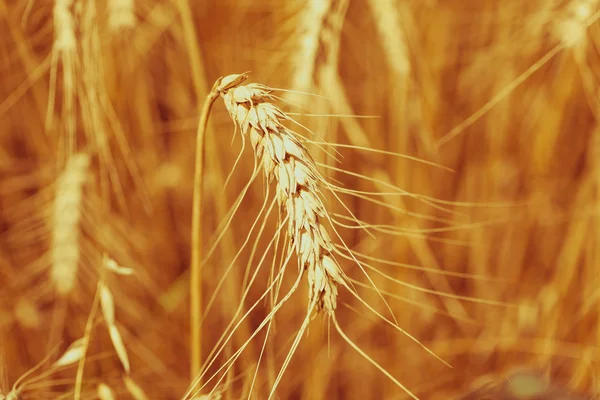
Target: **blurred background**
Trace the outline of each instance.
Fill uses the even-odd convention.
[[[344,272],[363,285],[357,292],[382,314],[393,311],[399,325],[454,368],[449,368],[341,289],[337,317],[345,333],[365,352],[421,399],[456,399],[484,380],[499,381],[514,369],[533,368],[574,391],[595,393],[598,362],[600,234],[600,134],[598,128],[599,33],[597,0],[504,1],[320,0],[197,1],[179,0],[1,0],[0,7],[0,347],[4,374],[2,391],[5,395],[18,377],[52,354],[36,375],[44,374],[53,360],[93,322],[83,377],[82,398],[95,398],[100,381],[112,388],[118,398],[133,398],[123,380],[125,373],[98,311],[93,319],[97,281],[103,276],[114,297],[116,321],[131,362],[131,377],[150,399],[179,399],[190,385],[189,267],[195,146],[199,109],[214,81],[221,76],[249,71],[250,80],[279,90],[277,104],[299,123],[289,126],[310,139],[343,145],[327,153],[320,145],[308,146],[326,179],[353,192],[338,192],[345,205],[323,192],[330,213],[352,215],[380,231],[338,228],[347,247],[372,259],[369,275],[382,295],[369,288],[369,280],[351,260],[339,260]],[[268,246],[277,228],[276,213],[252,227],[265,201],[267,183],[259,178],[249,188],[233,218],[228,214],[249,181],[254,161],[250,145],[242,150],[242,141],[220,99],[213,108],[206,138],[202,223],[206,261],[203,272],[203,358],[204,362],[240,306],[247,311],[267,287],[271,265],[279,266],[281,254]],[[348,345],[323,316],[314,319],[276,391],[279,399],[407,399],[407,394]],[[264,330],[250,343],[218,386],[225,399],[247,398],[265,344],[250,398],[265,399],[306,313],[306,281],[277,315],[266,342]],[[51,373],[28,385],[22,398],[71,398],[74,389],[76,368]],[[246,341],[271,309],[264,300],[241,324],[209,370],[213,373]],[[101,268],[104,254],[135,274],[108,274]],[[244,300],[243,287],[263,256],[265,265]]]

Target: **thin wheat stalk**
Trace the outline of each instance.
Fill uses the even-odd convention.
[[[200,372],[202,356],[202,287],[201,282],[202,272],[201,267],[202,247],[202,229],[200,215],[202,211],[202,180],[204,164],[205,131],[207,126],[210,109],[216,97],[212,89],[200,112],[201,117],[196,140],[196,145],[193,200],[191,244],[192,244],[191,257],[190,300],[190,350],[191,354],[190,361],[190,372],[192,378]],[[176,6],[182,20],[182,26],[195,93],[199,100],[208,88],[204,79],[205,74],[202,60],[202,56],[191,9],[188,0],[177,0]]]
[[[200,372],[201,365],[202,315],[202,280],[202,230],[201,217],[203,200],[202,193],[202,179],[204,167],[204,154],[205,134],[208,123],[211,108],[214,102],[218,98],[217,81],[206,99],[201,110],[199,123],[196,138],[196,148],[194,178],[194,187],[193,194],[191,240],[191,257],[190,296],[190,324],[191,336],[190,340],[191,354],[191,364],[190,366],[192,378]]]
[[[71,157],[57,182],[56,195],[53,211],[53,224],[51,254],[51,279],[54,284],[59,295],[66,296],[71,292],[75,285],[80,258],[79,237],[80,231],[81,209],[84,185],[86,181],[90,162],[88,155],[81,153]]]

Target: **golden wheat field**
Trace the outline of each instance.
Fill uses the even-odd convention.
[[[280,399],[567,400],[595,398],[600,355],[600,22],[599,0],[0,0],[0,399],[158,399]]]

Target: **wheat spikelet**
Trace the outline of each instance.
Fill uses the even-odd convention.
[[[101,400],[115,400],[116,398],[113,391],[109,386],[104,383],[99,383],[97,387],[97,397]]]
[[[115,307],[114,300],[112,294],[110,290],[104,282],[100,282],[99,286],[100,302],[103,315],[106,323],[110,326],[116,324],[115,315]]]
[[[59,295],[67,295],[75,285],[80,254],[78,241],[79,237],[83,189],[87,176],[90,161],[88,155],[81,153],[73,156],[68,162],[64,171],[57,181],[56,197],[53,212],[53,225],[51,255],[51,278]]]
[[[329,218],[320,196],[319,187],[322,179],[306,149],[296,137],[295,133],[283,125],[283,121],[290,120],[283,111],[270,102],[273,98],[268,87],[258,84],[238,85],[245,79],[245,75],[231,75],[222,79],[220,94],[233,121],[241,130],[243,136],[249,137],[257,159],[262,165],[266,178],[270,183],[276,181],[276,197],[280,207],[284,209],[288,217],[288,234],[292,241],[299,259],[300,274],[307,270],[310,304],[331,315],[336,308],[337,292],[337,285],[345,282],[343,274],[333,256],[333,245],[322,220]]]
[[[63,354],[53,365],[55,367],[61,367],[71,365],[76,363],[85,356],[86,344],[85,339],[82,338],[75,341],[68,347]]]
[[[118,357],[125,371],[129,374],[131,370],[128,354],[125,347],[121,334],[116,325],[109,325],[108,328],[110,337]]]
[[[113,295],[111,291],[104,281],[100,281],[98,287],[101,309],[108,329],[111,341],[125,371],[129,374],[131,371],[128,354],[119,330],[116,324],[115,311],[115,303]],[[109,265],[117,265],[116,262],[105,255],[103,262],[104,266]]]
[[[135,27],[136,19],[134,11],[135,5],[133,0],[108,0],[108,21],[109,29],[114,32],[117,32],[123,29],[131,28]]]

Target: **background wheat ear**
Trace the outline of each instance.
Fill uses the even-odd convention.
[[[68,161],[64,170],[57,181],[53,211],[52,247],[51,252],[52,261],[51,268],[51,279],[54,284],[59,295],[66,296],[72,291],[76,283],[79,263],[80,263],[80,251],[79,238],[81,230],[80,224],[83,205],[82,200],[84,193],[84,187],[89,175],[90,157],[86,154],[82,153],[73,155]]]

